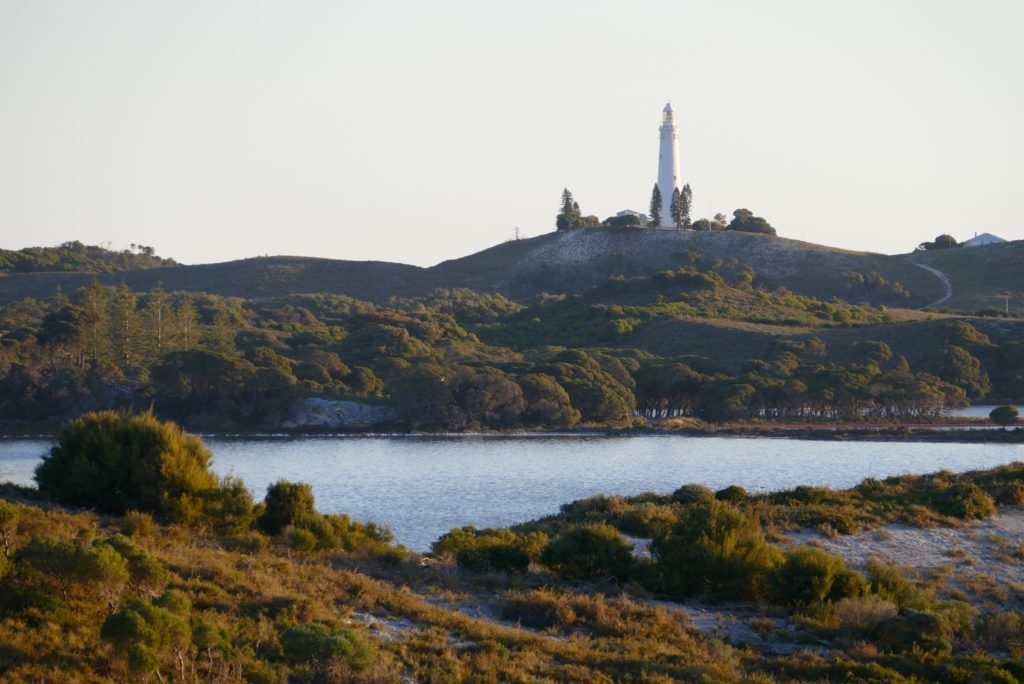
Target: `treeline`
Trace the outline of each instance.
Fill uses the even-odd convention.
[[[147,407],[201,430],[280,426],[306,396],[376,402],[391,408],[392,427],[448,430],[625,426],[640,418],[695,416],[712,422],[753,418],[799,420],[934,418],[943,408],[988,396],[1024,397],[1024,343],[997,345],[964,321],[945,322],[921,368],[913,369],[884,342],[862,341],[853,359],[837,363],[819,338],[777,342],[761,359],[751,359],[735,372],[700,356],[661,357],[626,346],[635,331],[664,317],[736,315],[778,321],[813,321],[830,326],[878,322],[884,315],[875,309],[755,289],[755,273],[743,268],[728,285],[718,272],[684,268],[644,278],[612,281],[589,296],[538,302],[526,307],[499,296],[441,290],[424,299],[397,301],[389,309],[335,295],[303,295],[265,302],[158,290],[139,294],[122,285],[113,289],[94,283],[66,299],[61,293],[48,302],[28,301],[0,310],[0,419],[9,423],[59,422],[85,411],[117,407]]]
[[[143,269],[177,265],[173,259],[156,256],[154,247],[133,244],[130,249],[115,251],[97,245],[86,245],[78,241],[69,241],[55,247],[32,247],[19,250],[0,250],[0,272],[13,273],[46,272],[54,271],[99,273],[138,269]]]

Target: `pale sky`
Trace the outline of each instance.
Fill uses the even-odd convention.
[[[73,239],[120,248],[139,242],[188,264],[270,254],[384,260],[429,265],[504,241],[516,227],[529,236],[551,231],[562,187],[570,187],[585,213],[606,217],[626,207],[645,211],[656,176],[660,110],[671,99],[681,131],[682,173],[694,190],[695,218],[745,207],[767,218],[783,236],[849,248],[899,254],[943,232],[961,239],[986,230],[1008,239],[1024,239],[1024,38],[1024,3],[1019,0],[695,1],[347,2],[343,0],[194,2],[0,0],[0,248],[51,245]]]

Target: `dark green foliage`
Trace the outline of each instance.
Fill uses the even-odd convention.
[[[33,539],[21,548],[16,555],[17,561],[33,568],[53,583],[65,602],[72,591],[91,592],[113,605],[129,577],[128,564],[118,553],[108,546],[85,547],[70,541],[46,536],[40,536]]]
[[[1014,424],[1019,417],[1018,410],[1016,405],[1003,405],[992,410],[989,415],[992,422],[1005,427]]]
[[[707,503],[711,501],[715,498],[714,492],[705,486],[696,484],[686,484],[674,491],[671,496],[672,500],[685,505],[700,503]]]
[[[937,510],[943,514],[963,519],[986,519],[996,514],[996,508],[994,498],[974,483],[967,483],[951,486],[940,494],[936,503]]]
[[[311,486],[306,483],[293,483],[282,479],[269,486],[264,501],[264,509],[257,522],[261,529],[267,533],[273,535],[279,534],[286,527],[305,517],[314,513],[314,498]]]
[[[951,644],[952,628],[946,618],[934,612],[907,608],[900,611],[900,613],[879,625],[876,643],[884,651],[898,653],[920,652],[935,654],[948,654],[952,648]]]
[[[917,248],[919,250],[939,250],[955,248],[960,246],[955,238],[947,234],[943,234],[936,237],[934,241],[920,243]]]
[[[473,525],[460,528],[454,528],[440,537],[432,546],[432,553],[453,557],[459,566],[476,570],[491,569],[509,571],[522,571],[527,569],[531,560],[538,559],[547,541],[547,536],[539,533],[521,535],[506,529],[486,528],[478,531]]]
[[[979,359],[973,355],[965,348],[954,345],[947,345],[940,350],[932,354],[930,365],[935,375],[947,382],[962,388],[967,392],[968,398],[977,399],[985,397],[991,389],[990,379]]]
[[[567,428],[575,426],[580,420],[580,413],[573,405],[567,392],[552,376],[540,373],[532,373],[524,376],[518,380],[525,402],[525,412],[522,420],[527,425]]]
[[[462,549],[456,554],[456,562],[461,567],[473,569],[483,569],[492,568],[496,570],[513,571],[525,571],[529,566],[530,558],[523,550],[512,544],[491,544]]]
[[[736,503],[742,502],[747,499],[749,495],[746,489],[737,485],[731,485],[714,493],[715,498],[721,501]]]
[[[733,212],[733,219],[728,225],[726,230],[776,235],[775,229],[763,218],[756,216],[750,211],[746,209],[738,209]]]
[[[843,559],[811,547],[799,547],[786,552],[784,562],[777,568],[775,581],[776,585],[775,596],[781,603],[793,605],[805,605],[864,595],[867,589],[867,582],[857,574],[848,570]]]
[[[676,596],[704,596],[718,601],[765,600],[770,593],[774,570],[782,560],[781,552],[767,543],[759,523],[727,503],[715,500],[688,506],[680,515],[679,521],[668,536],[654,540],[653,547],[664,590]]]
[[[121,514],[130,510],[145,511],[175,522],[191,522],[203,518],[203,497],[217,493],[222,484],[209,470],[210,454],[198,438],[185,433],[173,423],[158,421],[152,414],[135,415],[109,411],[84,415],[62,431],[58,438],[58,444],[36,469],[36,478],[41,492],[62,503],[93,508],[100,511]]]
[[[661,214],[663,206],[663,199],[662,194],[657,184],[655,184],[651,196],[649,211],[649,226],[656,228],[661,226],[662,219]]]
[[[126,562],[128,574],[128,582],[132,589],[144,596],[155,596],[160,593],[168,581],[169,575],[162,563],[143,548],[122,535],[116,535],[97,542],[97,546],[108,546],[118,553]]]
[[[894,566],[872,559],[867,564],[868,579],[872,593],[901,607],[924,608],[929,604],[929,597],[920,591]]]
[[[560,210],[556,218],[556,230],[563,230],[582,227],[588,223],[584,218],[578,204],[573,198],[572,194],[568,189],[564,189],[561,198]]]
[[[372,664],[375,654],[372,643],[356,631],[343,627],[335,627],[322,623],[307,623],[297,625],[286,630],[281,634],[280,639],[285,656],[294,662],[307,664],[315,668],[324,666],[333,661],[341,661],[355,670],[364,670]]]
[[[191,644],[192,634],[188,616],[191,608],[187,601],[168,592],[152,603],[141,600],[130,600],[118,611],[110,615],[104,623],[100,634],[102,639],[110,643],[125,657],[130,673],[137,677],[144,677],[164,666],[174,667],[188,651]]]
[[[615,528],[605,524],[582,524],[569,527],[548,543],[543,552],[542,561],[560,575],[572,579],[594,579],[607,576],[611,576],[621,581],[627,578],[633,565],[632,549]]]

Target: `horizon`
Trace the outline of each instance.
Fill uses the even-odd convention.
[[[1012,33],[1024,18],[1024,5],[1005,0],[977,4],[895,2],[838,7],[797,0],[765,7],[755,1],[648,3],[625,10],[612,3],[521,4],[510,8],[483,8],[467,2],[358,8],[320,1],[289,8],[225,2],[147,6],[111,1],[82,6],[64,1],[23,4],[0,0],[0,84],[9,99],[0,115],[0,246],[12,250],[76,240],[119,248],[143,243],[184,264],[214,263],[273,254],[433,265],[501,243],[518,229],[530,238],[553,231],[560,192],[569,187],[586,213],[604,218],[626,208],[645,212],[656,176],[660,109],[671,100],[680,130],[682,176],[694,189],[694,219],[746,207],[774,225],[781,237],[844,249],[901,255],[942,233],[963,240],[987,231],[1010,241],[1024,238],[1024,224],[1014,204],[1022,176],[1015,161],[1024,155],[1024,93],[1012,87],[1024,50]]]

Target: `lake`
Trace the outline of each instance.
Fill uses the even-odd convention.
[[[320,437],[240,439],[209,437],[205,440],[214,455],[213,467],[218,473],[240,476],[258,498],[278,478],[312,483],[320,512],[347,513],[358,519],[376,521],[392,527],[397,540],[414,550],[426,550],[440,534],[459,525],[504,526],[557,512],[561,504],[599,493],[631,495],[646,491],[668,493],[685,483],[701,483],[716,490],[735,483],[755,492],[787,488],[801,484],[850,487],[865,478],[948,469],[958,471],[987,468],[1024,459],[1024,445],[903,442],[842,442],[764,438],[651,435],[620,437],[566,435],[474,436]],[[0,479],[31,486],[33,469],[52,443],[48,440],[0,440]]]

